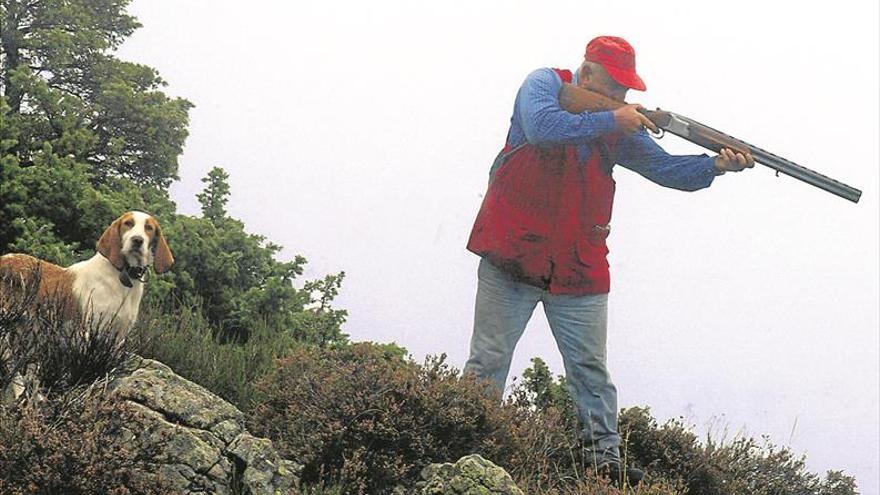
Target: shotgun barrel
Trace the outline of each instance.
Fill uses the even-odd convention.
[[[684,116],[670,112],[657,109],[656,111],[639,110],[645,115],[656,125],[662,129],[715,152],[720,152],[722,148],[728,148],[741,153],[751,153],[756,162],[819,188],[855,203],[859,201],[862,192],[855,188],[760,148],[738,139]]]

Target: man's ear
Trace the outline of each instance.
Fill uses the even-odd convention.
[[[121,271],[124,266],[124,260],[121,251],[121,238],[120,233],[121,221],[121,217],[115,220],[111,225],[107,227],[96,245],[97,251],[112,263],[111,264]]]
[[[580,70],[579,79],[579,83],[584,83],[590,80],[593,76],[593,71],[589,63],[585,61],[582,65]]]

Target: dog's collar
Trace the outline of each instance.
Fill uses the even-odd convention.
[[[129,288],[133,287],[132,281],[135,280],[142,282],[147,269],[146,267],[134,267],[125,263],[122,270],[120,272],[119,281],[125,286]]]

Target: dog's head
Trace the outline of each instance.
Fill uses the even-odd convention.
[[[156,273],[163,273],[169,270],[173,262],[173,257],[157,220],[149,214],[137,211],[125,213],[115,220],[104,232],[97,244],[97,250],[114,265],[117,269],[122,270],[126,264],[132,267],[146,267],[153,263]]]

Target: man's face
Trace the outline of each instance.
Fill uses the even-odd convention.
[[[604,68],[597,64],[587,64],[586,62],[581,66],[578,81],[578,86],[582,88],[594,91],[603,95],[620,101],[624,101],[628,88],[619,84],[606,72]]]

